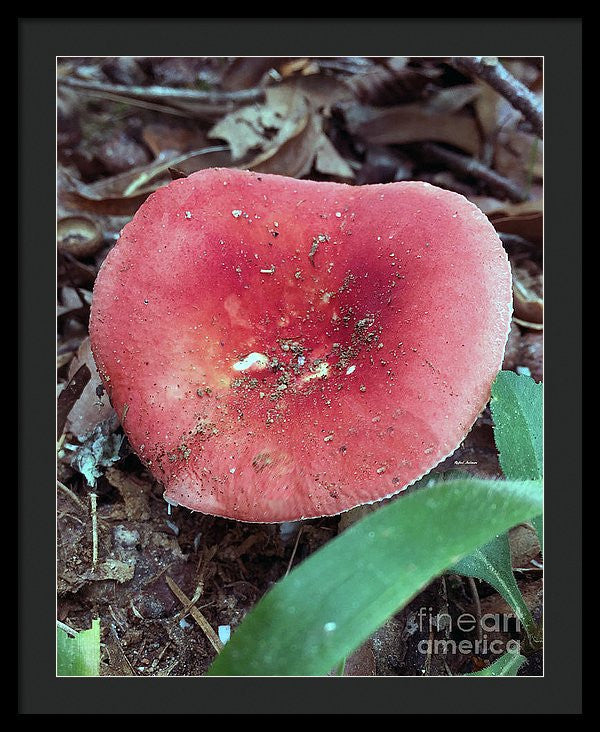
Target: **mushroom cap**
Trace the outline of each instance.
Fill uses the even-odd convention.
[[[393,495],[424,475],[458,447],[489,399],[492,382],[501,365],[512,313],[511,276],[506,252],[486,215],[462,196],[418,181],[357,187],[228,169],[208,169],[177,180],[150,196],[127,225],[101,268],[95,284],[90,326],[92,349],[102,379],[135,452],[165,488],[165,499],[200,512],[251,522],[277,522],[331,515]]]

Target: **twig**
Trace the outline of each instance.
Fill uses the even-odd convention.
[[[425,143],[423,148],[426,153],[446,164],[452,169],[463,174],[471,175],[500,190],[508,196],[512,201],[521,202],[528,200],[529,196],[525,190],[507,178],[501,175],[477,160],[457,153],[433,143]]]
[[[73,637],[77,636],[77,631],[74,630],[74,629],[62,622],[57,620],[57,627],[61,629],[70,635],[74,636]]]
[[[285,578],[289,574],[297,549],[299,541],[302,531],[303,527],[301,526],[298,532],[296,540],[293,549],[287,568],[286,572],[284,576]]]
[[[179,587],[172,578],[167,575],[165,577],[168,586],[185,608],[189,608],[189,612],[202,630],[217,652],[218,654],[223,648],[223,644],[213,629],[204,616],[196,607],[192,605],[191,601]]]
[[[202,594],[204,586],[203,582],[200,580],[192,597],[188,604],[183,607],[178,616],[180,620],[186,617],[191,611],[191,610],[196,604]]]
[[[461,71],[465,71],[482,79],[500,94],[529,121],[536,135],[543,139],[543,107],[534,94],[508,71],[495,57],[475,56],[471,57],[456,57],[451,61]]]
[[[167,643],[160,653],[156,658],[156,661],[159,663],[162,659],[162,658],[171,644],[171,641],[168,641]]]
[[[98,560],[98,543],[97,520],[97,496],[93,491],[90,495],[90,499],[91,507],[90,511],[92,523],[92,566],[95,570]]]
[[[116,95],[136,99],[170,102],[202,103],[208,105],[246,104],[261,101],[264,97],[264,90],[259,88],[246,89],[234,91],[205,90],[182,88],[173,88],[162,86],[131,86],[83,80],[72,78],[58,78],[58,84],[90,93],[99,93]]]
[[[88,512],[84,504],[74,492],[61,482],[62,481],[56,480],[57,487],[63,491],[68,497],[70,497],[83,512]]]
[[[110,629],[114,639],[117,647],[122,657],[125,661],[130,670],[132,675],[137,676],[136,672],[124,651],[115,628],[111,623]]]

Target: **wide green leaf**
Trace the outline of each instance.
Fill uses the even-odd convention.
[[[488,667],[477,672],[466,674],[466,676],[516,676],[519,669],[526,660],[526,658],[520,654],[515,652],[507,652],[492,664]]]
[[[537,630],[535,623],[519,589],[513,573],[508,535],[504,533],[497,536],[490,542],[476,550],[451,567],[450,571],[466,576],[475,577],[485,581],[494,587],[514,610],[516,615],[532,640],[536,640]]]
[[[61,628],[57,628],[57,676],[98,676],[100,660],[100,619],[93,619],[90,630],[80,631],[73,638]]]
[[[540,513],[542,501],[540,482],[463,479],[440,483],[401,497],[359,521],[314,554],[273,587],[248,615],[210,668],[209,675],[233,675],[248,676],[325,675],[434,578],[468,554],[511,527]]]
[[[500,371],[492,387],[492,395],[490,406],[494,422],[494,436],[499,455],[499,461],[504,474],[509,479],[516,480],[543,479],[543,385],[534,381],[530,376],[519,375],[511,371]],[[543,550],[543,537],[542,514],[532,519],[540,544]]]
[[[511,371],[500,371],[492,387],[492,395],[490,406],[494,422],[494,435],[501,467],[505,476],[512,480],[534,480],[543,478],[543,385],[535,382],[531,377],[517,374]]]

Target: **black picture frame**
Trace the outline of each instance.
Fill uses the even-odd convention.
[[[582,609],[581,580],[581,370],[582,22],[582,18],[314,18],[284,19],[262,18],[18,18],[18,177],[19,181],[18,284],[19,322],[18,397],[19,478],[18,483],[18,714],[381,714],[576,714],[581,712]],[[487,55],[544,56],[545,73],[545,438],[546,472],[545,529],[545,676],[537,678],[468,679],[464,678],[126,678],[68,679],[55,677],[55,415],[55,80],[56,56],[129,55],[340,55]]]

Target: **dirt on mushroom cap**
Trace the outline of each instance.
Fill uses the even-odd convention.
[[[356,187],[214,168],[173,182],[147,199],[107,258],[96,280],[90,327],[94,356],[117,414],[128,404],[124,427],[137,454],[164,485],[168,499],[198,511],[246,521],[280,521],[333,514],[393,494],[423,475],[458,446],[489,398],[490,385],[501,364],[511,316],[511,280],[507,257],[495,232],[483,213],[461,196],[418,182]]]

